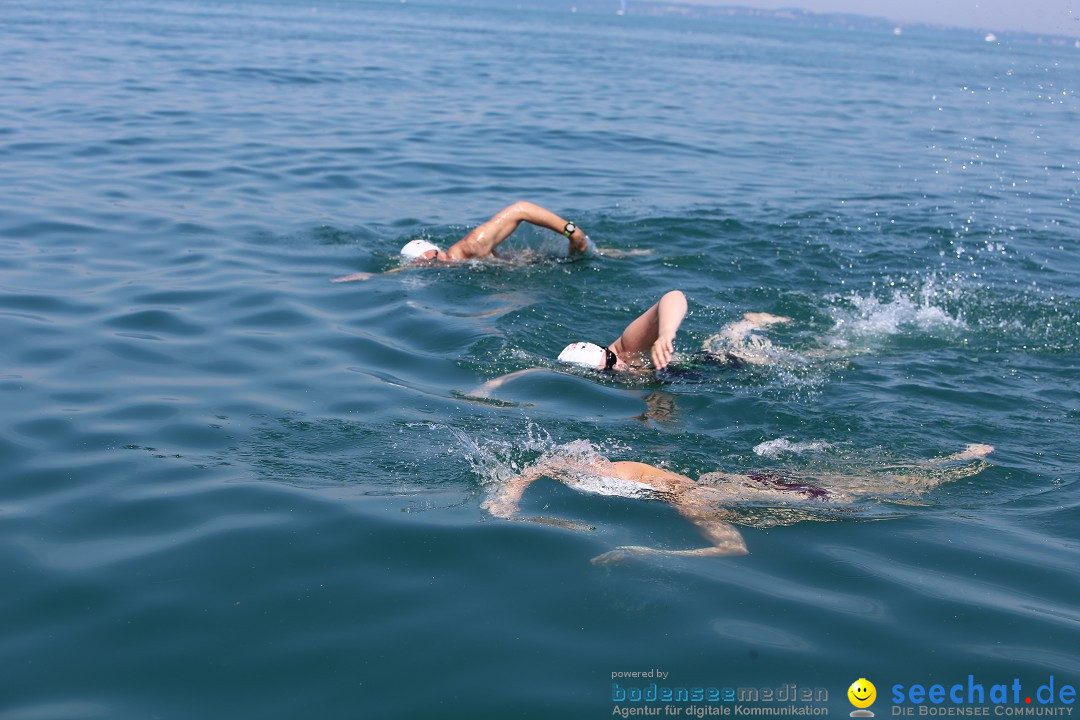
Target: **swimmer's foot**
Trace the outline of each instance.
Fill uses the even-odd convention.
[[[964,450],[953,455],[951,459],[960,460],[966,460],[982,458],[994,451],[994,447],[986,444],[968,444]]]
[[[518,508],[517,503],[509,499],[496,495],[487,499],[481,504],[481,508],[488,512],[492,517],[508,520],[512,519]]]
[[[748,312],[743,315],[744,319],[758,326],[763,327],[775,324],[790,322],[791,318],[781,316],[773,315],[769,313],[759,312]]]
[[[986,444],[968,444],[962,451],[940,458],[925,461],[922,465],[928,467],[933,467],[943,465],[954,462],[960,462],[981,459],[985,457],[994,451],[994,447]]]

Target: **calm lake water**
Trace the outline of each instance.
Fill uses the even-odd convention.
[[[878,686],[877,717],[892,714],[893,685],[1022,684],[1024,694],[1080,683],[1080,373],[1080,51],[1070,45],[990,43],[971,33],[895,36],[734,20],[557,13],[410,3],[142,1],[90,2],[7,2],[0,11],[0,579],[0,718],[604,718],[621,708],[721,712],[736,702],[616,702],[625,688],[791,688],[826,691],[807,707],[845,718],[849,684],[864,677]],[[729,509],[751,550],[744,558],[589,562],[618,545],[694,548],[702,539],[666,504],[583,495],[545,479],[526,494],[522,513],[585,524],[590,530],[490,519],[479,505],[511,471],[570,444],[683,472],[867,472],[984,443],[996,446],[986,470],[925,493],[800,514],[749,502]],[[722,325],[754,309],[792,318],[768,335],[783,352],[774,365],[623,382],[560,369],[552,359],[572,339],[609,340],[669,288],[683,289],[691,305],[676,346],[685,359]],[[342,285],[333,276],[397,268],[397,248],[415,236],[447,245],[505,204],[529,199],[578,222],[600,247],[636,253],[565,262],[558,235],[526,227],[508,243],[534,261],[413,270]],[[475,388],[503,373],[541,367],[480,400]],[[739,707],[779,708],[778,694]],[[666,676],[615,679],[613,673],[657,671]]]

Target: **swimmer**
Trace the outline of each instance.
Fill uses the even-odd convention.
[[[674,339],[687,311],[687,302],[684,294],[678,290],[672,290],[663,295],[656,303],[630,323],[613,343],[606,345],[583,342],[573,343],[565,347],[558,357],[560,362],[603,371],[623,371],[636,374],[647,372],[652,368],[660,369],[667,367],[674,353]],[[513,372],[488,381],[468,394],[473,397],[490,398],[491,393],[507,382],[525,375],[543,371],[543,368],[531,368]]]
[[[513,520],[527,487],[541,477],[550,477],[582,492],[627,498],[668,502],[682,516],[695,525],[710,545],[691,549],[664,549],[639,546],[624,546],[594,558],[593,563],[608,563],[632,556],[722,557],[748,554],[748,550],[740,532],[723,518],[723,510],[731,504],[750,500],[782,502],[796,501],[803,504],[830,504],[850,502],[856,495],[873,495],[874,491],[902,489],[912,493],[922,492],[944,482],[976,474],[986,467],[980,460],[993,451],[990,445],[970,444],[964,450],[945,457],[890,469],[905,471],[870,475],[816,475],[813,479],[786,472],[760,472],[748,474],[705,473],[697,483],[687,476],[640,462],[612,461],[597,454],[574,458],[566,455],[547,454],[504,483],[481,505],[491,516]],[[966,466],[949,468],[952,464],[976,461]],[[530,518],[544,523],[543,518]]]
[[[615,341],[605,346],[587,342],[576,342],[565,347],[558,357],[561,362],[578,365],[598,370],[639,371],[651,368],[661,370],[669,364],[674,353],[674,338],[687,312],[687,302],[684,294],[677,289],[666,293],[651,307],[632,321]]]
[[[595,370],[621,372],[638,375],[668,368],[674,355],[674,340],[687,311],[687,299],[680,290],[672,290],[663,295],[658,302],[632,321],[615,341],[607,345],[588,342],[575,342],[565,347],[558,356],[559,362]],[[770,362],[773,346],[769,340],[755,333],[776,324],[790,322],[789,318],[761,312],[745,313],[741,320],[728,324],[718,333],[707,339],[696,359],[701,362],[731,365],[763,365]],[[514,372],[486,382],[469,394],[474,397],[489,398],[492,392],[508,381],[543,370],[537,367]]]
[[[674,354],[674,337],[687,311],[686,299],[681,291],[675,290],[664,295],[661,300],[627,326],[618,339],[606,347],[586,342],[571,343],[559,354],[559,361],[600,370],[617,370],[640,371],[648,369],[663,370],[668,367]],[[776,324],[789,322],[790,318],[760,312],[744,313],[742,320],[727,324],[720,332],[705,340],[699,360],[738,365],[764,365],[770,362],[771,341],[755,332]]]
[[[523,201],[514,203],[503,209],[444,251],[432,243],[421,239],[414,239],[402,247],[400,253],[403,258],[415,264],[442,263],[489,257],[497,257],[496,248],[512,234],[523,221],[564,235],[568,240],[569,255],[581,255],[587,251],[589,244],[586,234],[575,224],[538,205]],[[333,279],[332,283],[371,279],[373,273],[359,272]],[[386,272],[396,272],[408,268],[404,266]]]

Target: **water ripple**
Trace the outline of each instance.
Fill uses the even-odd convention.
[[[83,539],[75,542],[50,542],[30,537],[13,537],[13,541],[24,548],[39,563],[51,569],[62,572],[95,570],[109,565],[126,562],[163,552],[176,550],[187,544],[242,530],[289,522],[287,515],[260,514],[256,515],[233,515],[223,518],[215,518],[192,527],[170,533],[161,532],[140,536],[127,535],[113,538],[90,540]]]

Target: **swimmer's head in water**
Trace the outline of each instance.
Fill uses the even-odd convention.
[[[441,251],[437,246],[430,242],[422,239],[414,239],[406,244],[401,248],[400,253],[403,257],[409,260],[435,260]]]
[[[566,346],[558,356],[558,360],[565,363],[573,364],[600,370],[607,370],[613,368],[618,360],[616,354],[608,348],[597,344],[585,342],[577,342]]]

